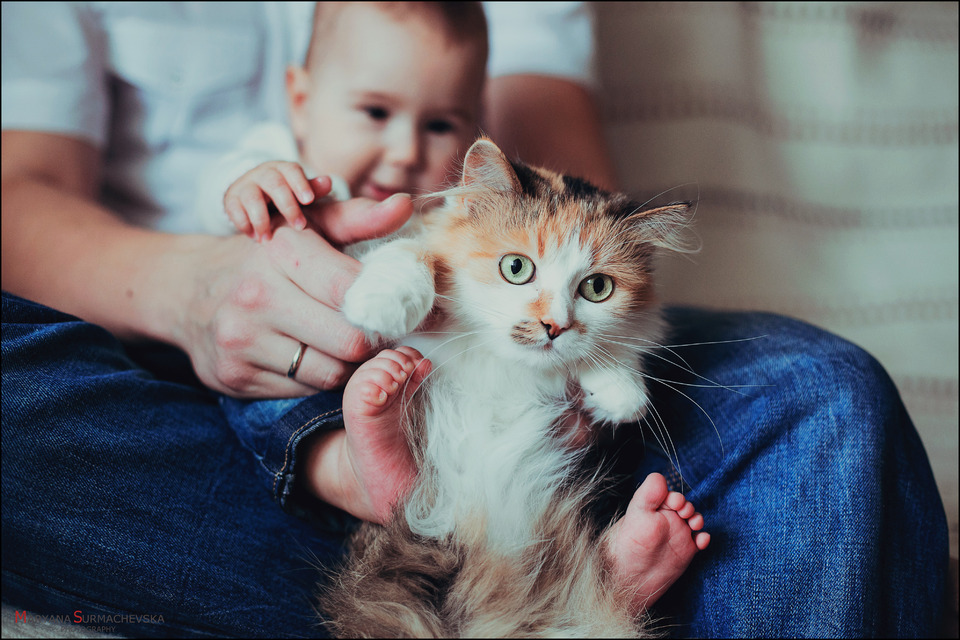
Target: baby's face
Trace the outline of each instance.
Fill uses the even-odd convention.
[[[485,71],[475,45],[450,43],[444,35],[416,16],[399,21],[373,7],[357,3],[342,11],[329,42],[324,43],[321,61],[308,74],[301,69],[292,69],[288,75],[288,91],[293,131],[299,143],[304,161],[317,172],[338,174],[347,181],[352,195],[382,200],[399,191],[417,196],[440,189],[457,176],[457,162],[475,138]]]

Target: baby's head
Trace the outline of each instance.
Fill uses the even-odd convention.
[[[480,2],[318,2],[313,33],[305,65],[287,70],[287,89],[292,128],[304,162],[316,172],[340,175],[347,181],[352,195],[382,200],[399,191],[416,195],[440,190],[456,175],[457,164],[477,134],[488,47],[486,23]]]

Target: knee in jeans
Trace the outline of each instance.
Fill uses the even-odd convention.
[[[884,433],[888,426],[904,417],[904,409],[897,389],[888,372],[874,356],[859,346],[843,338],[809,325],[802,325],[790,336],[786,353],[781,354],[790,365],[781,375],[789,376],[798,390],[796,400],[809,412],[818,414],[826,437],[877,443],[884,438]]]

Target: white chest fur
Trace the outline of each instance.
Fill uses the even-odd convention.
[[[426,447],[421,487],[413,494],[405,512],[413,532],[430,537],[483,534],[487,543],[504,551],[528,545],[538,518],[546,511],[568,471],[573,456],[561,447],[552,431],[567,407],[563,400],[567,380],[563,373],[534,372],[490,352],[474,337],[466,337],[438,348],[436,339],[414,335],[403,342],[431,355],[435,367],[425,401]]]

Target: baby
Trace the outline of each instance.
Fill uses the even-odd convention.
[[[289,68],[286,81],[291,128],[269,123],[250,132],[237,150],[203,176],[204,190],[221,183],[217,206],[204,204],[199,213],[206,216],[210,232],[241,232],[259,240],[269,238],[272,224],[284,222],[300,230],[307,225],[308,205],[330,194],[339,199],[358,196],[380,201],[399,193],[419,195],[442,190],[458,172],[458,165],[477,133],[487,54],[486,26],[480,2],[402,2],[394,3],[319,3],[305,66]],[[619,522],[609,550],[616,574],[627,584],[642,585],[643,596],[636,606],[648,606],[681,575],[697,550],[706,548],[710,536],[700,531],[704,521],[682,494],[668,491],[664,477],[653,473],[643,484]],[[413,349],[404,346],[386,350],[360,367],[346,384],[342,412],[346,429],[348,470],[363,478],[373,468],[379,478],[412,464],[400,428],[401,406],[430,369],[430,362]]]
[[[289,68],[285,82],[291,127],[269,122],[253,128],[234,151],[210,167],[201,178],[196,209],[208,233],[229,234],[238,230],[258,240],[268,238],[271,230],[270,205],[288,224],[301,229],[307,224],[302,208],[329,191],[338,199],[365,197],[380,201],[398,193],[420,195],[439,190],[456,171],[456,162],[476,138],[487,55],[487,31],[482,6],[475,2],[397,2],[357,3],[317,2],[313,31],[304,66]]]

